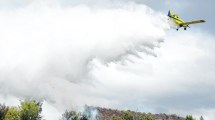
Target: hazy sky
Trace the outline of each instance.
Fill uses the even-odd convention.
[[[213,6],[215,2],[211,0],[203,0],[205,1],[197,0],[199,1],[192,0],[186,1],[188,0],[179,0],[181,1],[173,0],[98,0],[100,1],[92,0],[43,0],[45,1],[53,1],[58,3],[59,4],[68,6],[73,5],[82,4],[82,3],[86,4],[95,5],[107,5],[107,3],[117,2],[121,1],[122,2],[135,2],[139,4],[144,4],[148,6],[157,11],[163,12],[163,13],[167,14],[167,11],[170,9],[174,10],[172,11],[180,15],[184,21],[189,21],[197,19],[203,19],[207,21],[207,23],[203,26],[200,27],[203,28],[208,32],[215,33],[213,26],[214,25],[211,25],[215,19],[215,17],[213,15],[213,11],[215,11],[215,9]],[[0,0],[0,8],[13,9],[19,8],[30,4],[33,1],[37,1],[35,0],[18,0],[20,1],[14,0]],[[198,27],[200,26],[196,26],[194,27]],[[42,0],[38,0],[41,1],[43,1]]]
[[[104,5],[110,4],[114,2],[134,2],[140,4],[144,4],[148,6],[157,11],[158,11],[162,12],[166,14],[169,9],[171,9],[176,13],[180,15],[182,19],[186,20],[184,21],[189,21],[197,19],[203,19],[207,21],[208,23],[203,26],[201,26],[201,28],[205,28],[206,31],[214,33],[214,29],[212,25],[211,25],[215,19],[213,15],[212,15],[215,10],[213,6],[215,2],[211,0],[203,0],[205,1],[197,0],[199,1],[192,0],[186,1],[188,0],[179,0],[181,1],[173,0],[102,0],[98,1],[94,0],[43,0],[43,1],[48,1],[48,2],[53,1],[59,4],[59,5],[63,5],[67,6],[80,4],[99,5],[106,6]],[[0,8],[2,9],[6,8],[7,9],[14,9],[26,6],[33,2],[37,0],[18,0],[20,1],[14,0],[0,0]],[[42,1],[40,0],[37,1]]]
[[[124,0],[119,1],[113,0],[81,0],[77,1],[73,0],[7,0],[0,0],[0,102],[10,105],[16,105],[20,99],[31,98],[44,101],[44,116],[48,119],[56,119],[65,109],[80,108],[77,106],[86,104],[90,105],[122,109],[131,109],[145,112],[162,113],[173,113],[183,115],[192,114],[197,117],[204,116],[205,120],[211,120],[215,118],[215,96],[212,94],[215,93],[215,39],[213,33],[215,33],[213,26],[214,17],[212,13],[214,10],[212,0],[201,1],[187,0],[173,1],[149,0],[138,0],[134,1]],[[168,23],[166,14],[169,9],[178,14],[186,21],[200,19],[208,21],[203,24],[193,25],[185,32],[182,28],[178,31],[171,29]],[[56,113],[54,117],[52,113]]]

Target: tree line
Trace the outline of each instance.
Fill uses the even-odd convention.
[[[9,107],[5,105],[0,104],[0,120],[41,120],[42,118],[41,114],[42,110],[42,103],[40,102],[38,102],[34,100],[25,100],[20,102],[20,106],[16,107]]]
[[[40,102],[33,100],[23,100],[25,101],[20,101],[20,105],[18,106],[9,107],[5,105],[1,104],[0,105],[0,120],[41,120],[43,119],[44,120],[41,114],[42,112],[42,102]],[[93,109],[89,107],[87,107],[83,112],[69,111],[67,110],[63,113],[61,118],[59,119],[62,120],[102,120],[102,115],[96,112],[98,111],[95,108]],[[122,115],[118,116],[114,116],[113,115],[112,120],[154,120],[153,115],[150,113],[143,115],[138,115],[137,117],[136,113],[132,112],[128,110],[129,111],[125,111]],[[188,115],[183,119],[188,120],[197,120],[192,115]],[[204,120],[204,119],[201,115],[200,120]]]

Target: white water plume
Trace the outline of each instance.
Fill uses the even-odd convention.
[[[92,71],[96,66],[94,64],[96,60],[104,64],[111,62],[129,60],[127,56],[134,56],[138,57],[141,52],[154,56],[157,54],[153,52],[154,47],[159,47],[160,42],[164,41],[165,32],[163,31],[169,27],[165,15],[155,11],[144,5],[138,5],[134,3],[125,3],[117,7],[97,8],[86,5],[77,5],[64,7],[44,5],[38,7],[37,2],[23,8],[19,8],[12,11],[2,10],[0,12],[0,60],[0,94],[4,96],[14,96],[20,99],[31,98],[39,100],[45,100],[63,108],[71,106],[75,104],[92,104],[97,101],[101,101],[105,102],[105,99],[95,99],[91,96],[87,95],[86,89],[91,90],[95,81]]]

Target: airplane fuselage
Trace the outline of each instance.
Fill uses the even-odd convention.
[[[174,15],[169,16],[171,20],[175,22],[177,24],[178,28],[183,27],[186,29],[188,26],[189,25],[183,25],[184,21],[177,15],[173,14]]]
[[[170,19],[174,22],[175,22],[177,26],[177,30],[176,28],[177,31],[180,27],[184,27],[184,30],[188,29],[186,28],[189,27],[189,23],[190,24],[204,23],[206,21],[204,20],[197,20],[188,22],[184,22],[177,14],[172,14],[171,10],[170,9],[167,16],[170,18],[168,19]]]

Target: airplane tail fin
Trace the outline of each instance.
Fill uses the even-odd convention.
[[[168,15],[169,17],[172,16],[172,12],[173,11],[169,10]]]

